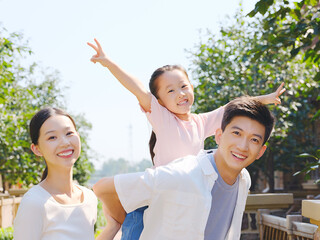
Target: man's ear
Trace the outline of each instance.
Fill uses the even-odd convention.
[[[40,156],[40,157],[43,156],[41,152],[40,151],[39,147],[36,145],[32,143],[30,147],[32,151],[35,155]]]
[[[258,159],[263,156],[264,153],[267,148],[266,144],[265,146],[264,144],[260,150],[259,154],[257,155],[256,159]]]
[[[215,140],[218,145],[219,145],[221,139],[222,133],[222,129],[220,128],[218,128],[215,133]]]

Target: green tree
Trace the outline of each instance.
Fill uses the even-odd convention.
[[[256,3],[255,8],[248,14],[251,18],[259,13],[263,15],[263,41],[252,50],[256,57],[269,51],[278,51],[282,49],[289,49],[292,58],[301,57],[302,61],[309,65],[313,66],[314,70],[314,78],[319,86],[320,80],[320,73],[319,69],[320,65],[320,43],[319,39],[320,35],[320,5],[318,0],[302,0],[295,2],[284,0],[280,1],[270,0],[261,0]],[[313,117],[314,124],[319,128],[320,126],[320,97],[318,93],[318,96],[312,99],[313,103],[316,107],[317,110]],[[315,142],[319,150],[320,141],[319,138]],[[309,173],[312,168],[307,168],[305,172]],[[316,133],[320,134],[319,129]],[[314,148],[312,152],[316,151]],[[301,56],[298,55],[299,52]]]
[[[269,180],[270,191],[274,190],[273,175],[275,168],[294,173],[300,164],[295,157],[302,149],[313,149],[314,131],[310,126],[311,116],[317,109],[312,103],[319,95],[319,84],[312,77],[315,70],[314,66],[303,63],[299,60],[291,58],[290,51],[283,49],[276,51],[269,51],[255,57],[250,51],[263,41],[262,31],[263,23],[257,16],[252,22],[247,20],[241,9],[233,16],[234,22],[227,24],[226,20],[220,27],[220,35],[216,36],[209,32],[205,40],[201,40],[196,49],[190,52],[193,76],[196,82],[195,93],[195,112],[206,112],[223,105],[236,97],[243,95],[256,96],[273,92],[283,81],[288,91],[282,98],[284,102],[279,106],[270,106],[278,121],[272,137],[268,143],[269,147],[262,159],[249,167],[253,180],[252,190],[254,190],[259,168],[263,170]],[[214,146],[213,138],[205,142],[206,149]]]
[[[50,106],[63,107],[63,93],[60,87],[58,73],[48,69],[42,72],[36,64],[28,64],[22,61],[32,54],[21,34],[9,34],[5,29],[1,28],[0,31],[0,130],[0,172],[4,184],[5,181],[14,184],[18,182],[26,186],[33,184],[38,182],[44,167],[44,161],[36,157],[30,150],[30,141],[28,133],[28,124],[34,113],[44,106]],[[87,154],[89,147],[84,139],[82,139],[83,153],[75,168],[76,178],[80,183],[84,183],[89,177],[89,173],[93,170],[92,165],[89,163]],[[81,133],[86,134],[90,126],[83,117],[78,124]]]
[[[318,0],[301,0],[297,2],[294,2],[286,0],[279,1],[271,0],[259,0],[256,4],[254,9],[248,15],[253,18],[258,13],[265,15],[263,23],[263,42],[255,47],[254,52],[257,57],[267,51],[277,51],[284,48],[290,48],[292,57],[295,57],[299,52],[303,52],[303,61],[309,64],[318,66],[315,78],[318,82],[320,79],[319,64],[320,66],[320,57],[319,53],[320,49],[320,44],[319,40],[320,34],[320,5]]]

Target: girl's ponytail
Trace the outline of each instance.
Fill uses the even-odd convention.
[[[149,142],[149,149],[153,165],[154,165],[154,155],[155,157],[154,149],[156,141],[156,134],[152,131]]]

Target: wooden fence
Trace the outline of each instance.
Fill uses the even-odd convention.
[[[5,197],[1,197],[0,202],[0,228],[4,228],[9,227],[13,225],[13,221],[16,215],[18,208],[19,205],[21,201],[22,197],[18,197],[13,196],[6,198]]]

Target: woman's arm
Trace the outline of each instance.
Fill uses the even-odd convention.
[[[108,68],[111,73],[115,76],[120,83],[132,93],[136,96],[141,106],[145,111],[149,112],[151,107],[151,96],[140,80],[132,76],[128,73],[126,72],[109,58],[107,56],[104,52],[98,40],[94,39],[96,45],[95,45],[91,43],[86,43],[90,46],[96,51],[96,54],[92,56],[91,61],[95,63],[98,62],[103,66]]]
[[[20,204],[18,210],[17,214],[14,221],[14,231],[13,236],[15,240],[40,240],[41,238],[44,220],[43,215],[43,207],[35,200],[31,198],[26,198],[25,196]]]

